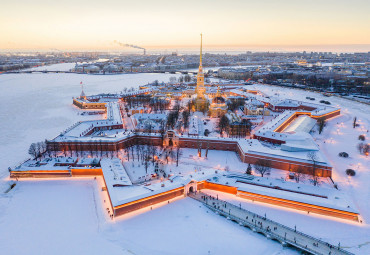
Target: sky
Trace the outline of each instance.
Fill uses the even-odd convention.
[[[298,0],[193,0],[179,1],[157,0],[153,1],[143,0],[132,1],[120,0],[60,0],[56,1],[44,0],[3,0],[0,9],[0,50],[36,49],[41,50],[55,49],[66,50],[119,50],[123,48],[114,42],[115,40],[144,47],[148,49],[181,49],[199,47],[199,34],[203,32],[205,49],[298,49],[333,49],[337,47],[351,51],[370,51],[370,0],[312,0],[308,1]]]

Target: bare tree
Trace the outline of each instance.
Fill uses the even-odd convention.
[[[148,170],[150,162],[150,155],[148,149],[147,149],[143,151],[144,157],[144,166],[146,174],[148,173]]]
[[[316,173],[317,163],[317,155],[315,151],[311,151],[307,154],[307,158],[311,161],[312,161],[312,165],[311,172],[312,178],[311,176],[314,185],[315,187],[318,183],[318,177]]]
[[[163,147],[163,144],[166,131],[165,127],[165,123],[162,121],[160,124],[160,130],[159,130],[161,137],[161,142],[160,147]]]
[[[124,149],[124,151],[127,156],[128,161],[130,161],[130,151],[128,146],[125,146]]]
[[[187,129],[189,126],[189,118],[190,114],[189,111],[186,110],[182,112],[183,122],[184,130],[188,130]]]
[[[220,119],[218,123],[218,127],[220,131],[221,136],[225,130],[226,130],[229,125],[229,120],[224,114]]]
[[[255,170],[261,174],[261,178],[262,177],[267,173],[270,172],[271,168],[271,162],[270,160],[262,159],[258,159],[255,164]]]
[[[32,143],[29,148],[28,153],[32,156],[33,156],[34,159],[37,159],[38,154],[37,149],[37,145],[34,143]]]
[[[304,175],[304,170],[301,168],[299,167],[295,170],[294,177],[297,183],[301,182],[299,181],[303,179]]]
[[[252,169],[251,164],[248,164],[247,171],[246,169],[246,174],[251,175],[252,173]]]
[[[44,142],[45,148],[45,153],[49,156],[47,157],[51,157],[51,152],[52,154],[51,149],[51,145],[50,145],[48,140],[46,138]]]
[[[180,156],[181,158],[182,153],[181,149],[178,145],[178,147],[176,147],[176,166],[178,166],[179,160]]]
[[[318,124],[319,130],[319,134],[321,134],[323,130],[326,125],[325,119],[322,117],[323,118],[319,118],[317,122]]]
[[[206,159],[208,157],[209,143],[208,141],[206,148],[205,157]]]
[[[36,144],[37,158],[41,158],[42,153],[42,149],[43,147],[41,142],[37,142]]]

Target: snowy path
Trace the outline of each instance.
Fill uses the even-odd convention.
[[[189,196],[201,202],[217,213],[236,221],[241,225],[249,227],[254,231],[264,234],[268,239],[275,239],[283,244],[289,244],[300,249],[316,254],[327,254],[331,255],[338,254],[353,254],[339,248],[308,235],[288,227],[246,210],[225,201],[220,200],[201,192],[190,193]]]

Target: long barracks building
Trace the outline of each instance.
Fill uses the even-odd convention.
[[[261,159],[265,159],[271,161],[271,167],[294,172],[299,168],[308,174],[312,173],[313,163],[307,157],[307,151],[295,152],[285,151],[278,149],[273,149],[263,146],[257,139],[239,139],[225,138],[199,137],[197,138],[185,136],[176,136],[170,139],[174,139],[174,144],[182,148],[198,148],[215,150],[236,151],[242,162],[254,164]],[[154,135],[140,134],[132,134],[121,136],[110,138],[100,139],[96,138],[84,137],[78,140],[63,140],[63,137],[52,140],[48,144],[50,150],[65,151],[117,151],[136,144],[144,145],[149,144],[160,146],[167,141],[168,137],[163,138],[158,134]],[[332,167],[327,161],[323,154],[317,151],[318,160],[315,164],[317,175],[323,177],[331,177]]]

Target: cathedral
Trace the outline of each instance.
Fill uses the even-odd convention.
[[[220,117],[225,114],[227,113],[227,108],[228,108],[225,100],[221,95],[221,93],[219,87],[218,87],[216,96],[213,99],[209,109],[209,115],[212,117]]]

